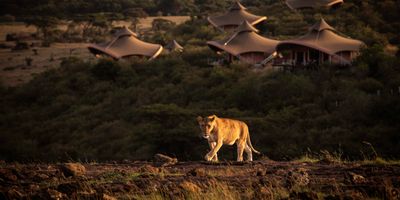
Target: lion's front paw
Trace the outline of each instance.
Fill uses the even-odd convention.
[[[210,157],[209,154],[206,154],[204,158],[205,158],[206,161],[211,161],[212,159],[211,155]]]

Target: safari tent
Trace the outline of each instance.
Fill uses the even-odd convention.
[[[227,55],[227,59],[230,63],[236,56],[240,61],[251,64],[255,64],[259,63],[263,61],[268,57],[275,52],[275,48],[279,41],[266,38],[258,34],[258,30],[251,25],[248,21],[244,21],[236,30],[231,36],[227,38],[220,41],[211,41],[207,42],[208,46],[213,50],[220,54],[226,51]]]
[[[150,59],[154,59],[162,52],[163,48],[161,45],[148,43],[140,40],[137,38],[137,34],[128,29],[129,28],[124,27],[119,31],[111,41],[103,43],[97,44],[89,44],[88,48],[90,52],[97,56],[106,55],[111,57],[117,60],[123,58],[134,56],[147,57]]]
[[[251,25],[255,25],[267,19],[267,17],[254,15],[248,12],[247,13],[247,8],[246,8],[239,2],[237,1],[236,0],[227,13],[224,14],[219,16],[215,16],[209,17],[207,18],[210,23],[217,28],[223,31],[229,31],[233,30],[239,26],[243,21],[248,21]]]
[[[286,0],[285,2],[289,8],[296,10],[299,9],[313,8],[326,7],[326,8],[337,7],[344,3],[344,1],[342,0]]]
[[[274,64],[277,65],[303,66],[315,63],[316,64],[320,64],[326,62],[345,65],[349,64],[353,59],[359,55],[359,50],[365,44],[361,41],[352,39],[341,35],[323,19],[321,17],[320,21],[312,26],[307,34],[296,39],[283,41],[278,44],[276,48],[278,53],[283,57],[275,60]]]
[[[165,50],[166,49],[171,52],[183,52],[183,48],[184,49],[176,40],[173,40],[165,46]]]

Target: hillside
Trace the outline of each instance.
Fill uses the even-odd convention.
[[[206,49],[196,50],[188,50],[180,56],[171,55],[149,62],[118,63],[104,60],[96,64],[86,63],[76,59],[65,60],[59,69],[52,69],[38,76],[28,84],[15,88],[2,88],[1,111],[1,159],[12,160],[46,160],[75,159],[92,160],[147,159],[159,152],[177,156],[180,160],[197,160],[202,158],[207,148],[206,141],[199,138],[200,130],[195,120],[198,115],[218,114],[218,116],[242,119],[249,124],[254,146],[273,159],[282,159],[298,157],[308,152],[317,153],[321,150],[342,153],[345,159],[369,157],[372,152],[368,145],[362,143],[366,141],[372,143],[379,155],[389,158],[398,158],[399,146],[399,97],[399,59],[379,53],[379,49],[368,49],[352,68],[342,69],[332,66],[323,66],[317,71],[299,71],[292,73],[283,72],[255,71],[247,66],[235,64],[228,67],[207,67],[207,59]],[[222,154],[232,160],[234,153],[233,149],[225,148]]]
[[[289,160],[307,154],[317,157],[326,152],[346,160],[371,159],[381,156],[387,159],[400,159],[400,117],[400,58],[384,52],[387,44],[398,45],[398,4],[394,1],[355,1],[349,1],[339,10],[330,10],[292,12],[279,1],[253,1],[251,8],[255,13],[268,15],[269,20],[259,27],[262,33],[276,39],[284,39],[301,35],[310,24],[322,16],[344,34],[364,41],[368,46],[350,67],[324,65],[315,70],[273,71],[235,63],[225,66],[212,66],[208,64],[219,57],[205,46],[205,41],[224,37],[209,25],[202,14],[204,4],[197,4],[199,16],[179,25],[165,27],[151,35],[144,35],[146,41],[163,42],[175,39],[185,45],[185,52],[181,54],[165,54],[152,61],[134,59],[118,62],[108,60],[86,61],[72,56],[61,59],[60,67],[51,67],[28,83],[17,87],[0,86],[0,160],[15,161],[54,161],[77,160],[99,161],[114,160],[149,160],[156,152],[175,156],[180,160],[201,160],[208,149],[207,142],[199,137],[200,130],[196,122],[196,116],[214,114],[218,116],[240,119],[249,124],[253,145],[266,156],[275,160]],[[221,153],[222,158],[232,160],[236,152],[233,147],[224,147]],[[48,6],[61,6],[54,2]],[[73,6],[61,0],[64,5]],[[71,11],[70,16],[77,16]],[[30,1],[24,1],[28,6]],[[16,12],[17,17],[22,15]]]

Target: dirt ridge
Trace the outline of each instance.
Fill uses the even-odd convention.
[[[365,165],[354,163],[328,164],[297,162],[258,161],[250,163],[222,162],[217,163],[197,162],[179,162],[173,165],[160,166],[152,162],[137,162],[111,163],[83,163],[87,173],[78,176],[66,177],[60,168],[60,164],[29,164],[7,163],[0,165],[0,199],[79,199],[143,199],[158,196],[164,199],[207,198],[230,197],[244,199],[321,199],[325,198],[336,199],[361,199],[368,198],[391,199],[399,199],[400,177],[400,165]]]

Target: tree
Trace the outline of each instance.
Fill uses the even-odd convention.
[[[164,19],[160,18],[157,18],[152,21],[152,30],[157,31],[163,30],[167,30],[173,27],[175,27],[175,23],[169,20]]]
[[[43,35],[43,39],[46,40],[48,39],[49,34],[52,29],[56,28],[57,24],[59,23],[59,19],[55,17],[47,16],[35,16],[27,18],[24,20],[27,26],[34,26],[37,28],[37,32],[38,36],[41,32]]]
[[[178,14],[187,9],[189,9],[185,11],[190,12],[194,10],[195,5],[193,0],[158,0],[158,7],[160,11],[161,9],[164,13],[177,14]]]

